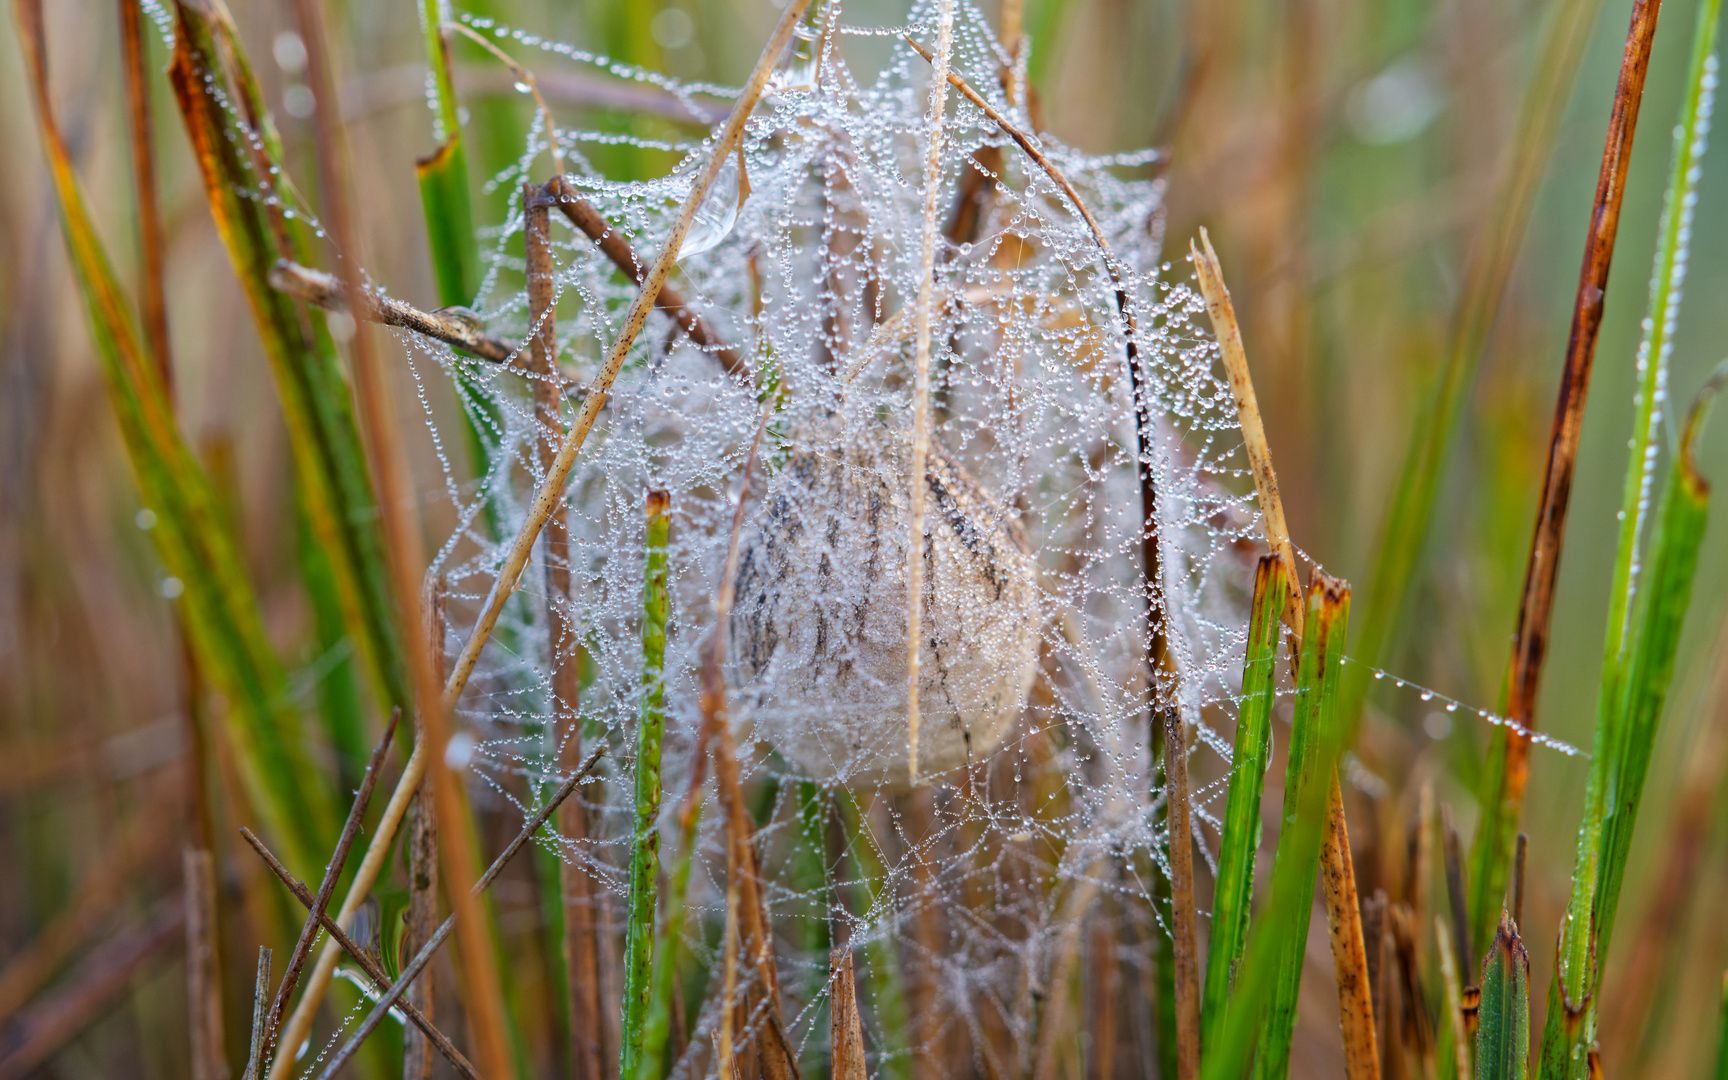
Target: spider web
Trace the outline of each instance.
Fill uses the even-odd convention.
[[[914,1058],[985,1060],[1021,1072],[1072,1039],[1080,964],[1146,984],[1164,931],[1152,894],[1168,851],[1150,743],[1149,643],[1161,627],[1176,663],[1170,693],[1196,735],[1196,832],[1205,851],[1218,833],[1205,805],[1222,797],[1259,525],[1245,484],[1233,406],[1197,296],[1162,260],[1163,189],[1150,155],[1088,156],[1042,135],[1041,148],[1070,180],[1108,238],[1136,320],[1147,383],[1161,586],[1149,607],[1142,575],[1142,504],[1123,322],[1099,246],[1058,186],[973,105],[953,94],[941,129],[943,217],[982,189],[977,226],[937,250],[931,340],[931,447],[918,786],[907,784],[906,614],[913,300],[917,293],[930,65],[901,42],[868,84],[852,76],[841,43],[897,30],[933,42],[935,5],[915,6],[905,28],[848,28],[831,2],[749,121],[741,151],[705,204],[673,279],[749,373],[738,379],[659,311],[639,338],[567,483],[571,597],[548,597],[538,551],[460,705],[474,775],[514,802],[533,803],[558,779],[564,739],[611,747],[603,777],[580,790],[591,823],[587,839],[547,841],[592,875],[614,912],[627,891],[641,664],[646,490],[671,494],[664,790],[683,791],[699,724],[699,668],[739,499],[746,514],[726,676],[791,1038],[807,1061],[826,1053],[829,948],[850,944],[874,1067],[907,1076]],[[433,563],[450,588],[446,653],[457,651],[541,477],[530,379],[402,335],[418,380],[446,379],[485,444],[490,468],[475,482],[445,459],[445,491],[461,522]],[[636,289],[588,238],[553,214],[558,360],[578,386],[595,377]],[[616,133],[558,131],[570,182],[646,260],[658,251],[713,139],[669,144],[683,159],[665,178],[625,184],[604,178],[583,155]],[[478,312],[495,334],[524,341],[530,332],[520,190],[547,146],[543,117],[518,163],[492,182],[518,193],[494,230]],[[685,945],[695,964],[717,973],[726,862],[711,783],[706,795]],[[1009,60],[978,9],[956,9],[952,68],[1020,127],[1031,125],[999,77]],[[690,87],[476,18],[468,21],[504,43],[550,51],[686,95],[737,92]],[[578,701],[555,702],[549,673],[555,666],[549,603],[577,629],[583,685]],[[704,1070],[720,994],[713,979],[677,1075]],[[765,408],[768,426],[755,471],[742,474]],[[458,434],[432,425],[441,455]]]

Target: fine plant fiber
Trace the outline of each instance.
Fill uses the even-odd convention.
[[[283,673],[269,643],[229,525],[213,486],[180,434],[160,369],[141,335],[94,226],[48,96],[45,41],[39,4],[21,0],[16,9],[29,67],[43,146],[48,158],[68,248],[89,319],[110,400],[141,496],[154,513],[153,544],[165,568],[181,586],[181,609],[203,673],[230,699],[224,731],[231,741],[242,782],[260,817],[294,857],[311,866],[336,830],[320,776],[306,758],[301,720],[288,701]]]
[[[1202,1011],[1205,1028],[1202,1047],[1217,1045],[1224,1029],[1226,1004],[1247,946],[1255,860],[1261,837],[1261,797],[1271,752],[1272,714],[1277,692],[1277,663],[1280,623],[1292,585],[1292,574],[1279,553],[1262,556],[1257,569],[1232,764],[1219,852]]]

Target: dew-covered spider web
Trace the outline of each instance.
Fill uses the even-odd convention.
[[[610,747],[600,777],[580,788],[588,836],[546,841],[593,878],[616,922],[627,888],[642,672],[646,492],[667,490],[671,502],[662,823],[677,810],[700,724],[700,674],[736,507],[744,507],[726,673],[729,711],[751,807],[787,1034],[801,1060],[820,1063],[827,1051],[830,948],[851,947],[873,1070],[1022,1071],[1071,1053],[1079,1014],[1105,984],[1145,1001],[1166,935],[1156,899],[1168,849],[1150,731],[1154,694],[1177,704],[1194,735],[1196,832],[1203,850],[1215,849],[1242,651],[1258,531],[1232,406],[1198,297],[1162,259],[1162,187],[1155,155],[1087,156],[1044,134],[1038,144],[1083,199],[1107,239],[1136,326],[1150,426],[1136,433],[1124,323],[1103,251],[1067,194],[977,106],[952,93],[941,126],[940,227],[932,289],[931,378],[917,786],[908,783],[907,618],[913,340],[931,65],[897,38],[936,41],[936,5],[915,6],[903,27],[853,28],[832,0],[799,36],[685,245],[671,282],[712,331],[705,346],[659,310],[639,338],[566,485],[570,596],[549,596],[539,551],[461,702],[472,775],[527,806],[571,767],[571,740]],[[478,482],[459,459],[463,433],[434,424],[460,526],[435,559],[448,587],[447,653],[457,650],[543,475],[532,377],[402,336],[419,379],[453,386],[487,453]],[[552,213],[555,324],[565,427],[617,334],[636,287],[589,237]],[[683,160],[661,180],[608,181],[586,157],[616,133],[558,129],[568,182],[647,263],[657,254],[713,139],[668,144]],[[711,781],[706,792],[684,941],[693,1025],[677,1076],[712,1073],[727,861]],[[492,180],[518,192],[507,220],[486,235],[490,264],[476,312],[494,335],[525,342],[533,328],[525,277],[522,183],[547,179],[543,117],[519,165]],[[1017,126],[1030,128],[1014,65],[977,9],[954,12],[952,69]],[[479,19],[468,20],[525,64],[581,61],[710,101],[737,90],[685,86]],[[861,82],[845,62],[849,41],[892,32],[895,47],[877,77]],[[1143,574],[1142,440],[1153,484],[1159,580],[1149,595]],[[580,668],[577,700],[558,700],[551,673],[561,661]],[[1155,633],[1168,641],[1172,664],[1154,687],[1146,659]],[[745,462],[765,417],[760,455],[746,479]],[[555,641],[550,606],[575,630]]]

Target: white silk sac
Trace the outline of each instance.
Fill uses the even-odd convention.
[[[814,779],[901,788],[909,785],[907,567],[910,454],[905,435],[886,424],[867,421],[849,426],[830,441],[804,443],[770,484],[764,507],[743,537],[730,634],[740,713],[754,722],[758,736]],[[996,751],[1020,714],[1035,673],[1038,645],[1036,568],[1019,522],[955,461],[939,451],[926,468],[927,520],[922,541],[924,597],[921,635],[919,768],[922,774],[937,775],[980,762]]]

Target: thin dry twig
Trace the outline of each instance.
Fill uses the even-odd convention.
[[[314,900],[308,907],[309,913],[286,966],[268,1015],[264,1037],[267,1050],[274,1045],[288,1000],[297,985],[302,968],[326,913],[337,882],[370,802],[372,794],[401,717],[401,709],[393,709],[381,739],[374,751]]]
[[[431,958],[456,927],[462,911],[458,908],[442,923],[434,934],[402,970],[399,977],[376,1001],[373,1008],[347,1042],[331,1056],[318,1080],[331,1080],[394,1006],[398,1005],[403,993],[425,969]],[[527,821],[514,839],[479,878],[469,893],[470,901],[478,898],[534,833],[541,827],[598,763],[606,749],[603,745],[593,753],[583,767],[560,786],[543,806]]]
[[[632,281],[640,286],[646,278],[647,266],[624,235],[612,226],[591,203],[582,197],[567,177],[560,175],[550,180],[543,190],[553,199],[553,205]],[[752,381],[752,374],[742,357],[717,334],[709,323],[673,285],[663,283],[654,302],[655,308],[670,315],[698,347],[714,356],[728,375],[748,386]]]
[[[272,871],[308,911],[309,915],[362,969],[381,993],[390,990],[392,982],[377,961],[354,941],[328,913],[327,908],[321,909],[316,906],[317,900],[249,829],[241,828],[241,835]],[[413,1002],[404,997],[396,1006],[425,1037],[430,1047],[438,1049],[461,1075],[472,1080],[479,1080],[477,1072],[469,1061]]]
[[[269,988],[272,952],[268,947],[260,946],[258,952],[249,1050],[243,1080],[257,1080],[263,1074],[266,1045],[264,1034],[269,997]]]
[[[365,321],[406,329],[441,342],[486,361],[525,372],[519,348],[485,333],[477,318],[466,309],[448,308],[424,312],[404,302],[363,288],[359,291],[362,301],[357,311],[348,301],[349,294],[339,277],[286,260],[279,260],[269,271],[269,282],[274,289],[329,311],[345,313]]]

